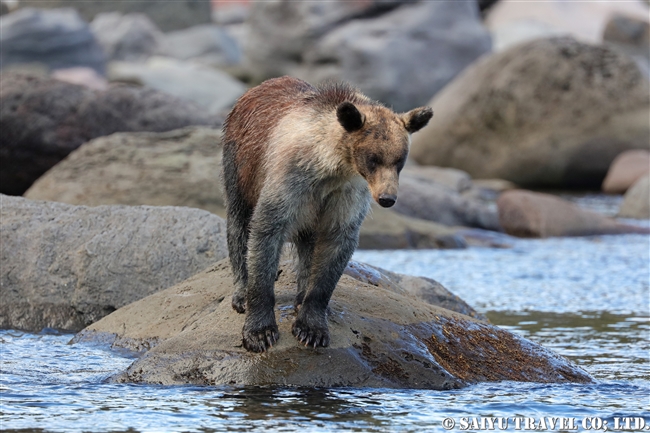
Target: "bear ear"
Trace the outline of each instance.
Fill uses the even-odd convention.
[[[338,121],[343,127],[347,132],[352,132],[357,131],[362,128],[365,121],[365,116],[359,111],[355,105],[348,101],[346,101],[338,105],[336,112]]]
[[[428,124],[433,115],[433,110],[429,107],[419,107],[408,112],[403,115],[403,119],[405,123],[407,131],[411,134],[418,131]]]

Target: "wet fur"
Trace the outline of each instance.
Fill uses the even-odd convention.
[[[243,331],[243,344],[248,351],[263,352],[279,339],[274,312],[274,285],[282,246],[286,240],[294,243],[298,257],[297,269],[298,289],[295,303],[298,313],[292,328],[293,335],[305,345],[328,346],[330,340],[326,316],[327,306],[336,285],[357,245],[359,228],[369,209],[371,197],[378,201],[397,195],[398,174],[405,162],[410,141],[408,134],[426,125],[432,114],[430,109],[422,107],[400,116],[347,85],[338,84],[315,88],[303,81],[288,76],[267,81],[244,94],[230,113],[224,126],[223,168],[227,213],[227,238],[235,285],[232,305],[235,310],[246,315]]]

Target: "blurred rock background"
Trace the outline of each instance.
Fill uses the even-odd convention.
[[[289,74],[316,84],[324,80],[345,80],[398,112],[429,104],[436,112],[428,127],[414,136],[410,161],[402,174],[399,200],[394,209],[374,209],[362,229],[361,248],[461,248],[470,245],[507,246],[508,234],[520,236],[556,236],[634,231],[639,229],[614,219],[603,221],[561,199],[547,200],[548,193],[604,193],[622,196],[620,217],[650,219],[648,183],[650,168],[650,35],[648,2],[569,2],[558,0],[534,3],[500,0],[433,2],[413,0],[368,0],[315,2],[275,1],[135,1],[3,0],[0,19],[0,193],[80,205],[166,205],[196,207],[224,216],[220,179],[221,123],[239,96],[262,80]],[[516,188],[543,190],[532,195]],[[553,218],[556,207],[565,218]],[[590,229],[574,229],[586,222]]]

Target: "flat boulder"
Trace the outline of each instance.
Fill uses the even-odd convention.
[[[620,194],[624,193],[641,178],[647,175],[650,171],[650,151],[644,150],[628,150],[617,156],[612,163],[603,182],[602,187],[603,192],[614,194]]]
[[[84,142],[96,137],[108,135],[120,131],[167,131],[191,125],[215,125],[220,120],[210,116],[197,106],[172,96],[150,89],[124,85],[112,86],[105,90],[94,90],[54,79],[37,77],[30,74],[2,74],[2,84],[0,91],[0,193],[16,195],[23,194],[35,180]]]
[[[624,199],[619,211],[618,216],[623,218],[646,219],[650,219],[650,175],[645,175],[636,181],[634,185],[626,192]]]
[[[27,198],[93,206],[114,204],[172,206],[184,206],[204,209],[225,217],[225,208],[220,178],[222,147],[220,130],[206,127],[189,127],[162,133],[143,132],[131,133],[119,133],[94,139],[78,148],[34,183],[25,194]]]
[[[507,234],[520,237],[539,238],[559,236],[582,236],[635,233],[650,233],[650,230],[640,227],[623,224],[594,212],[583,209],[574,204],[553,195],[522,190],[509,190],[499,196],[497,203],[500,223]]]
[[[650,92],[647,80],[631,58],[610,46],[585,44],[570,38],[551,38],[528,42],[485,57],[473,64],[436,95],[430,103],[436,114],[426,127],[414,135],[411,156],[418,164],[451,167],[466,171],[474,178],[498,178],[508,180],[524,187],[579,188],[599,188],[611,163],[617,155],[628,149],[650,149]]]
[[[354,387],[426,389],[455,389],[477,382],[510,380],[533,382],[593,382],[588,374],[562,357],[523,338],[487,323],[425,302],[408,294],[401,294],[343,274],[331,301],[329,317],[331,340],[329,348],[304,348],[291,334],[291,325],[295,317],[293,307],[296,279],[291,260],[282,263],[276,286],[276,316],[281,339],[267,352],[259,355],[243,350],[241,331],[245,317],[234,312],[230,304],[233,287],[229,263],[223,261],[173,287],[126,306],[85,329],[74,338],[73,342],[99,342],[144,353],[126,371],[111,378],[113,382],[164,384]]]
[[[219,217],[203,210],[178,207],[116,206],[85,207],[0,195],[0,298],[0,329],[10,328],[38,332],[44,328],[53,328],[69,331],[78,331],[119,308],[178,283],[218,260],[227,256],[225,222]]]

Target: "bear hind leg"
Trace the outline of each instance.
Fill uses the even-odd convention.
[[[252,209],[243,203],[239,203],[239,206],[228,206],[227,223],[227,241],[231,265],[234,276],[235,291],[232,298],[232,306],[234,310],[241,314],[245,313],[246,307],[246,288],[248,283],[247,260],[247,247],[249,235],[249,226],[252,213]]]
[[[247,261],[248,265],[248,282],[245,295],[246,299],[246,316],[242,333],[244,346],[247,350],[255,352],[264,352],[274,344],[279,338],[279,333],[275,318],[274,309],[275,302],[274,285],[277,274],[279,261],[288,223],[287,217],[289,214],[282,206],[278,206],[274,197],[268,198],[262,197],[259,201],[250,223],[250,235]]]

